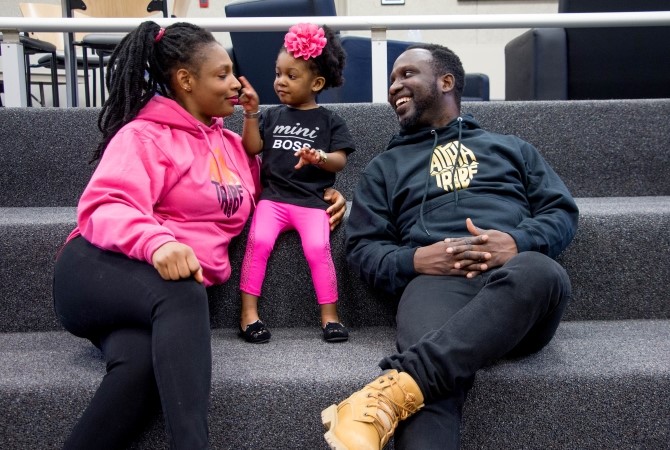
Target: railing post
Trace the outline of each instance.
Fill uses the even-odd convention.
[[[503,14],[457,15],[365,16],[321,16],[319,21],[337,31],[358,30],[371,30],[371,42],[372,101],[376,103],[386,102],[388,82],[387,30],[428,29],[457,30],[466,29],[552,28],[629,27],[670,26],[670,11],[551,14]],[[31,31],[64,32],[67,76],[67,106],[76,106],[78,94],[77,59],[71,36],[76,32],[126,32],[136,28],[142,19],[109,18],[105,19],[86,18],[73,19],[68,6],[72,0],[61,0],[64,19],[0,17],[0,29],[6,30],[6,53],[3,57],[6,90],[8,95],[8,104],[22,105],[25,95],[20,88],[25,76],[22,47],[16,38],[18,31]],[[289,17],[257,18],[214,18],[193,18],[188,21],[214,32],[225,31],[283,31],[300,19]],[[182,19],[156,18],[157,22],[165,27]]]
[[[371,60],[372,68],[372,103],[385,103],[387,100],[387,86],[388,80],[387,65],[387,49],[386,28],[371,28],[371,34],[372,56]]]
[[[64,35],[65,48],[64,46],[64,58],[66,77],[66,88],[67,106],[69,107],[78,106],[78,67],[76,51],[73,42],[73,33],[66,33]]]
[[[1,55],[3,69],[4,97],[5,99],[4,104],[8,107],[26,107],[27,103],[24,55],[24,50],[17,30],[2,30],[3,34],[2,49]]]
[[[66,31],[63,33],[64,41],[64,60],[66,76],[66,101],[67,107],[71,107],[78,106],[78,66],[76,52],[73,42],[74,36],[73,32]],[[71,1],[66,0],[61,0],[62,12],[63,17],[69,18],[73,18]]]

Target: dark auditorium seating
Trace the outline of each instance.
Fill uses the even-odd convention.
[[[670,26],[645,27],[547,28],[529,30],[508,43],[505,48],[505,100],[560,100],[670,98]],[[670,2],[658,0],[558,0],[558,13],[663,11],[670,10]]]
[[[347,58],[343,75],[345,79],[344,85],[340,87],[327,89],[320,94],[319,99],[320,103],[367,103],[372,102],[372,50],[370,38],[355,36],[342,36],[341,40],[342,46],[347,54]],[[489,78],[486,74],[478,73],[466,74],[465,85],[462,101],[486,101],[490,100]],[[391,73],[395,60],[414,42],[393,40],[387,40],[387,74]]]
[[[236,74],[245,76],[253,85],[263,104],[277,104],[278,100],[273,87],[276,55],[283,44],[285,32],[231,32],[232,49],[231,54],[234,59]],[[320,103],[367,103],[372,101],[371,39],[367,37],[351,36],[341,36],[341,44],[348,56],[344,70],[345,86],[328,89],[322,92],[319,97]],[[312,21],[309,16],[336,16],[335,0],[238,0],[225,6],[226,17],[288,17],[292,16],[305,17],[304,21]],[[468,74],[466,78],[466,89],[463,100],[468,101],[489,100],[489,80],[486,74]],[[413,42],[393,40],[387,40],[387,74],[391,71],[394,61]]]
[[[267,104],[279,103],[273,88],[275,73],[275,62],[278,53],[283,44],[286,31],[271,32],[230,32],[236,74],[245,76],[254,87],[262,103]],[[229,3],[225,7],[226,17],[282,17],[303,16],[336,16],[335,4],[333,0],[240,0]],[[306,17],[304,21],[309,23],[310,19]]]

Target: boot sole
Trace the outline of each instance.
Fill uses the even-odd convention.
[[[324,437],[331,450],[350,450],[348,446],[341,442],[333,432],[337,425],[337,405],[333,404],[321,412],[321,419],[326,431]]]

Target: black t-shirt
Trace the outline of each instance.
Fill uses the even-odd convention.
[[[344,120],[333,112],[323,107],[307,110],[300,110],[283,105],[264,110],[260,122],[260,132],[264,142],[261,177],[263,188],[260,198],[300,206],[326,209],[330,205],[323,200],[324,189],[334,185],[336,174],[313,165],[306,165],[299,169],[294,168],[299,159],[293,154],[304,146],[322,150],[327,153],[343,149],[348,154],[354,151],[354,143]]]

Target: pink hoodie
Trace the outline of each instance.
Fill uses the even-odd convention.
[[[217,118],[209,128],[197,120],[173,100],[156,96],[143,108],[135,119],[121,129],[110,142],[79,202],[78,208],[77,227],[67,239],[80,235],[98,247],[122,253],[132,258],[152,263],[152,254],[162,245],[171,241],[177,241],[192,247],[203,269],[205,285],[219,284],[227,280],[231,272],[228,250],[231,239],[241,232],[254,206],[260,190],[258,157],[247,157],[242,145],[240,136],[223,128],[223,119]]]

